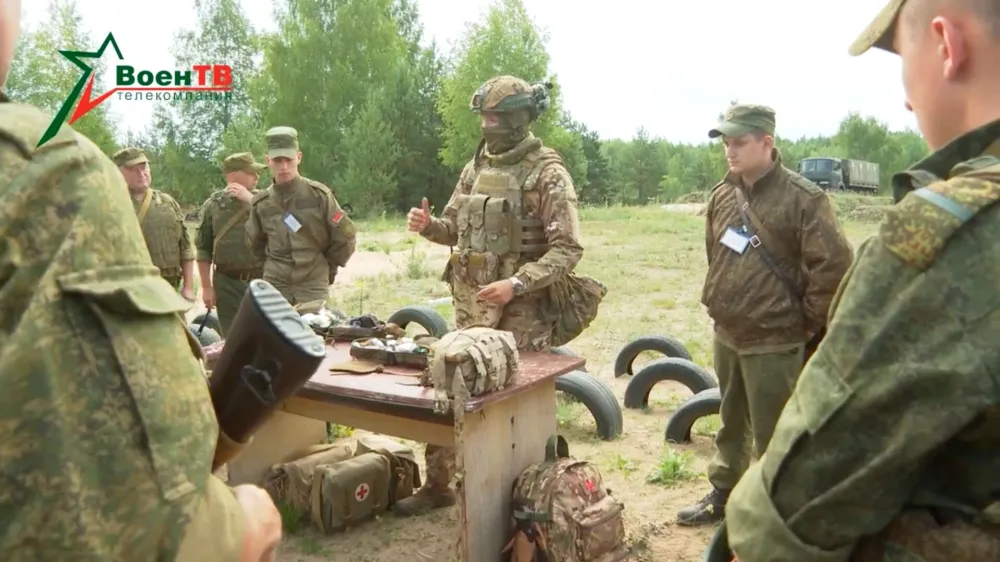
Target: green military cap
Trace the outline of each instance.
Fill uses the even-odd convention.
[[[879,48],[898,55],[892,46],[894,35],[894,30],[900,11],[907,0],[891,0],[850,46],[849,51],[850,56],[859,56],[873,47]]]
[[[112,157],[113,162],[119,167],[126,166],[126,167],[148,162],[148,160],[143,150],[133,147],[130,147],[117,151]]]
[[[268,166],[256,162],[252,153],[246,152],[233,154],[225,158],[222,164],[222,169],[223,173],[228,173],[240,171],[244,171],[254,173],[258,173]]]
[[[714,128],[709,131],[709,138],[717,138],[721,136],[733,138],[745,135],[756,129],[770,135],[774,135],[776,124],[775,111],[768,106],[741,104],[732,106],[727,111],[722,121]]]
[[[294,128],[285,126],[278,126],[270,129],[266,132],[267,156],[272,158],[279,157],[296,158],[299,151],[298,140],[298,133]]]

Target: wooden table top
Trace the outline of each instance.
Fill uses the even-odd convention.
[[[316,373],[297,395],[320,401],[335,401],[339,398],[367,402],[377,402],[389,406],[405,406],[432,410],[434,405],[434,389],[419,385],[420,369],[398,365],[384,365],[382,373],[358,374],[330,371],[331,366],[354,360],[350,354],[350,342],[335,342],[327,345],[327,355]],[[479,411],[489,404],[517,394],[542,382],[581,368],[586,364],[583,358],[543,352],[521,351],[520,355],[520,368],[515,384],[502,390],[471,398],[466,405],[466,412]]]

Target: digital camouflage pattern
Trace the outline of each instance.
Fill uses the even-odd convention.
[[[195,260],[196,255],[191,236],[184,224],[184,215],[178,202],[169,194],[153,188],[148,188],[151,193],[151,199],[146,213],[140,224],[143,237],[154,265],[159,268],[161,276],[176,288],[180,283],[182,276],[181,263]],[[132,197],[133,210],[137,216],[142,205],[142,198]]]
[[[711,192],[706,210],[706,242],[708,269],[701,299],[714,322],[716,335],[731,348],[747,352],[783,351],[805,342],[825,324],[830,303],[842,278],[852,262],[852,249],[841,228],[829,198],[820,188],[783,166],[780,152],[775,148],[773,168],[749,189],[744,188],[741,179],[730,173]],[[729,227],[739,231],[743,225],[734,191],[742,188],[753,211],[774,238],[784,242],[782,249],[767,248],[772,256],[794,256],[798,263],[781,264],[786,275],[805,291],[800,303],[751,246],[741,255],[721,244],[720,240]]]
[[[565,562],[620,562],[628,559],[629,553],[624,545],[625,535],[623,514],[624,506],[605,487],[601,473],[592,463],[569,457],[565,441],[560,441],[561,451],[556,451],[556,445],[550,442],[545,461],[528,466],[514,482],[511,504],[514,534],[506,548],[512,551],[511,562],[534,562],[539,559]]]
[[[213,561],[238,558],[242,513],[231,493],[210,472],[218,429],[204,376],[194,352],[197,348],[180,316],[190,305],[168,286],[152,263],[118,169],[92,142],[64,126],[51,141],[35,149],[52,116],[25,105],[5,103],[0,104],[0,258],[4,289],[0,294],[5,328],[0,336],[0,472],[0,549],[6,562],[50,560],[98,561],[175,559],[193,517],[226,522],[229,535],[199,546]],[[237,550],[219,551],[222,544]]]
[[[572,181],[557,153],[543,147],[540,139],[530,136],[508,153],[497,156],[480,151],[465,167],[454,191],[440,218],[432,217],[430,225],[420,234],[430,241],[455,248],[445,274],[453,295],[456,325],[460,328],[476,324],[483,324],[513,333],[520,350],[549,350],[556,316],[545,289],[561,277],[571,273],[582,256],[583,250],[579,237],[578,200]],[[501,310],[479,301],[476,296],[481,286],[516,275],[525,286],[525,293],[511,301]],[[507,203],[484,208],[473,203],[484,200],[488,196]],[[521,232],[510,231],[505,224],[520,224]],[[500,236],[492,235],[488,227],[502,232]]]
[[[239,200],[222,189],[212,194],[201,207],[201,219],[195,238],[197,261],[215,263],[213,285],[216,292],[216,305],[223,332],[227,331],[238,309],[250,280],[260,278],[263,273],[263,260],[258,259],[247,245],[245,228],[250,211],[250,205]]]
[[[730,545],[740,560],[779,560],[842,561],[850,559],[965,562],[1000,559],[1000,504],[997,500],[1000,478],[1000,346],[995,345],[1000,316],[1000,252],[1000,120],[962,136],[893,179],[897,205],[888,212],[875,236],[863,244],[834,304],[827,336],[806,367],[777,425],[769,449],[736,486],[726,511]]]
[[[356,247],[356,227],[340,206],[330,189],[321,183],[300,176],[288,185],[279,186],[272,182],[269,188],[257,194],[252,200],[250,217],[246,224],[246,239],[253,255],[264,262],[263,279],[275,286],[292,305],[329,298],[329,287],[334,281],[338,268],[346,266]],[[299,227],[296,232],[291,232],[296,223]]]

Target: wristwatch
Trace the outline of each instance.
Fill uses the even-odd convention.
[[[513,292],[515,296],[521,296],[525,293],[526,287],[524,283],[519,279],[515,276],[510,278],[509,279],[513,288]]]

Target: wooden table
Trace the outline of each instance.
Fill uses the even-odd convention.
[[[465,471],[463,483],[457,491],[462,514],[460,553],[462,562],[492,562],[500,560],[500,552],[508,538],[510,493],[514,481],[528,465],[543,460],[546,440],[557,431],[555,378],[585,365],[583,358],[535,352],[520,352],[521,365],[516,384],[501,391],[470,399],[466,406],[465,424],[460,428],[462,445],[455,455],[462,455]],[[364,375],[329,373],[330,366],[350,360],[348,342],[328,346],[326,360],[304,388],[283,404],[282,409],[293,414],[439,446],[455,447],[455,430],[453,414],[442,415],[433,413],[434,390],[418,384],[419,370],[398,366],[385,366],[385,372]]]

